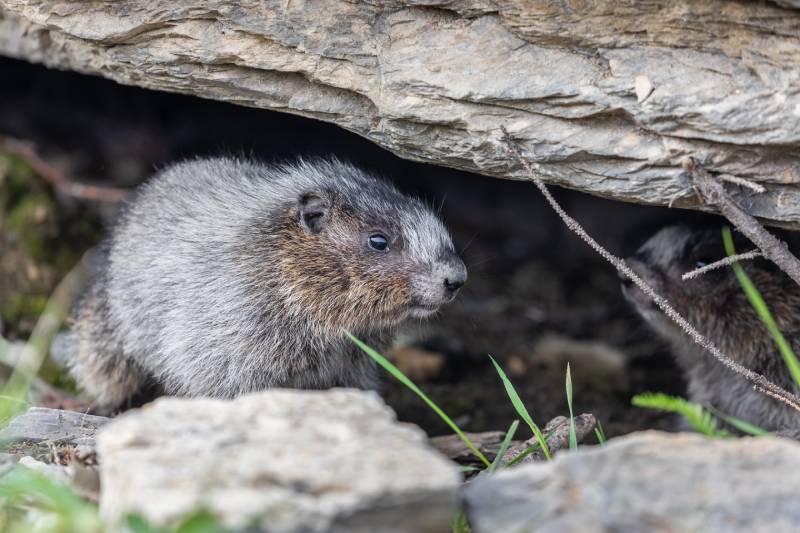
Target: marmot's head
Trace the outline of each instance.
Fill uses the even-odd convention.
[[[713,229],[694,231],[685,226],[670,226],[661,230],[643,244],[633,256],[625,259],[629,266],[674,306],[676,310],[707,335],[718,337],[731,334],[728,325],[752,333],[756,329],[760,330],[760,321],[751,306],[731,267],[725,266],[687,280],[682,279],[683,274],[717,261],[726,257],[721,229]],[[742,266],[761,292],[766,301],[777,307],[778,315],[791,316],[784,307],[787,300],[785,276],[765,259],[741,262]],[[655,330],[669,338],[683,334],[678,329],[651,300],[628,279],[622,278],[622,289],[625,296]],[[737,253],[753,250],[753,245],[737,233],[733,233]],[[796,301],[797,290],[792,290],[792,299]]]
[[[335,330],[346,328],[358,331],[388,328],[414,317],[425,317],[434,313],[443,305],[452,301],[467,278],[467,270],[443,224],[432,210],[419,200],[403,195],[392,186],[349,165],[334,161],[297,165],[286,170],[298,177],[294,196],[285,209],[285,216],[277,237],[279,271],[291,312],[309,314],[319,326]]]

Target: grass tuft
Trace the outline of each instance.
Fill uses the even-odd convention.
[[[599,420],[597,420],[595,430],[595,434],[600,445],[606,445],[607,439],[601,424]]]
[[[507,394],[512,404],[520,416],[530,428],[533,434],[536,438],[547,460],[552,458],[548,445],[540,429],[535,423],[526,408],[513,385],[503,370],[493,357],[490,354],[489,356],[494,366],[504,385]]]
[[[489,468],[490,473],[494,472],[503,465],[502,461],[517,429],[519,424],[519,420],[514,420],[508,430],[502,442],[497,455]]]

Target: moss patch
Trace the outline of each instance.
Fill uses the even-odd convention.
[[[0,315],[3,335],[11,339],[27,337],[57,282],[74,266],[86,249],[100,241],[101,225],[98,217],[85,206],[76,204],[68,206],[58,200],[51,186],[39,176],[20,158],[0,151]]]

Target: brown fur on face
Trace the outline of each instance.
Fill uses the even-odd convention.
[[[360,218],[351,210],[334,205],[325,228],[317,234],[306,231],[297,222],[299,215],[297,209],[289,210],[286,220],[279,231],[278,244],[281,278],[288,285],[293,305],[298,312],[308,313],[321,325],[332,332],[337,332],[343,328],[354,330],[379,327],[388,328],[402,321],[411,300],[409,269],[412,265],[383,257],[379,254],[365,250],[364,241],[374,223]]]

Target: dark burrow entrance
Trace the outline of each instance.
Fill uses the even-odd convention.
[[[576,412],[591,412],[601,420],[609,437],[644,428],[670,429],[673,418],[630,406],[631,395],[648,390],[682,394],[684,385],[666,347],[648,331],[622,298],[616,272],[567,231],[530,183],[504,181],[403,160],[352,133],[319,121],[195,98],[121,86],[102,79],[55,71],[10,60],[0,60],[0,135],[32,142],[42,159],[80,181],[130,188],[150,175],[154,168],[179,159],[198,155],[245,154],[269,161],[314,155],[334,155],[392,179],[401,187],[439,206],[469,268],[469,281],[456,303],[431,322],[409,327],[392,353],[418,384],[467,430],[505,430],[516,415],[486,354],[492,354],[506,369],[535,419],[541,423],[567,411],[564,383],[566,362],[571,362]],[[0,290],[4,299],[2,333],[10,339],[26,337],[40,301],[69,264],[100,237],[101,220],[110,220],[114,209],[108,205],[58,196],[35,175],[9,178],[13,165],[5,164],[0,189],[2,262],[0,266]],[[596,239],[621,256],[631,252],[656,229],[669,223],[709,217],[683,211],[613,202],[570,191],[556,190],[557,197]],[[387,376],[384,395],[402,420],[416,422],[433,435],[448,433],[448,429],[417,397]],[[57,214],[41,214],[43,236],[36,237],[37,253],[19,234],[37,229],[26,223],[25,232],[12,222],[31,191],[50,198],[43,204]]]

